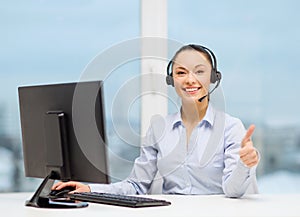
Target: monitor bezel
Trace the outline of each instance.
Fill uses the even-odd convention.
[[[38,197],[46,197],[50,190],[50,186],[54,180],[89,182],[96,183],[110,183],[107,164],[105,118],[104,104],[103,81],[85,81],[83,82],[72,82],[51,84],[33,85],[22,86],[18,87],[22,143],[25,174],[26,177],[44,178],[43,182],[35,194],[39,194]],[[95,129],[92,130],[87,127],[90,123]],[[92,139],[90,134],[91,130],[95,134]],[[89,157],[86,151],[93,155]],[[55,143],[54,147],[50,146]],[[46,128],[48,133],[45,133]]]

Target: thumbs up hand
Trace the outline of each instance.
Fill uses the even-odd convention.
[[[245,136],[242,141],[241,144],[241,148],[239,152],[240,158],[241,160],[246,166],[251,167],[252,167],[258,164],[259,159],[257,151],[254,147],[252,142],[251,137],[255,129],[255,125],[251,125],[248,129]]]

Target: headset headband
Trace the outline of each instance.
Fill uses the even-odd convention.
[[[211,79],[211,83],[214,83],[221,80],[221,74],[217,69],[217,62],[216,57],[212,51],[208,48],[204,46],[200,45],[193,44],[189,44],[182,47],[178,50],[174,56],[170,61],[167,66],[167,74],[166,81],[168,85],[170,85],[174,86],[174,82],[172,74],[172,72],[170,72],[170,67],[171,69],[175,59],[179,53],[185,50],[191,49],[191,48],[199,52],[205,53],[209,55],[211,64],[212,64]]]

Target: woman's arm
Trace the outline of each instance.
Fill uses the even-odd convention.
[[[235,119],[235,121],[228,125],[228,127],[225,131],[225,159],[224,157],[225,166],[223,180],[223,190],[226,196],[231,197],[240,197],[247,193],[258,193],[257,189],[256,172],[256,167],[258,163],[259,159],[258,152],[253,146],[253,144],[251,140],[251,136],[254,130],[254,126],[250,126],[249,130],[246,132],[244,127],[240,120]]]

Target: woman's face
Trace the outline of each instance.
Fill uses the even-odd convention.
[[[177,93],[182,99],[184,101],[194,102],[197,101],[198,103],[198,99],[208,94],[212,67],[209,61],[205,56],[205,55],[198,51],[192,50],[184,50],[178,54],[174,61],[173,66],[173,70],[172,70],[174,81],[174,86]]]

